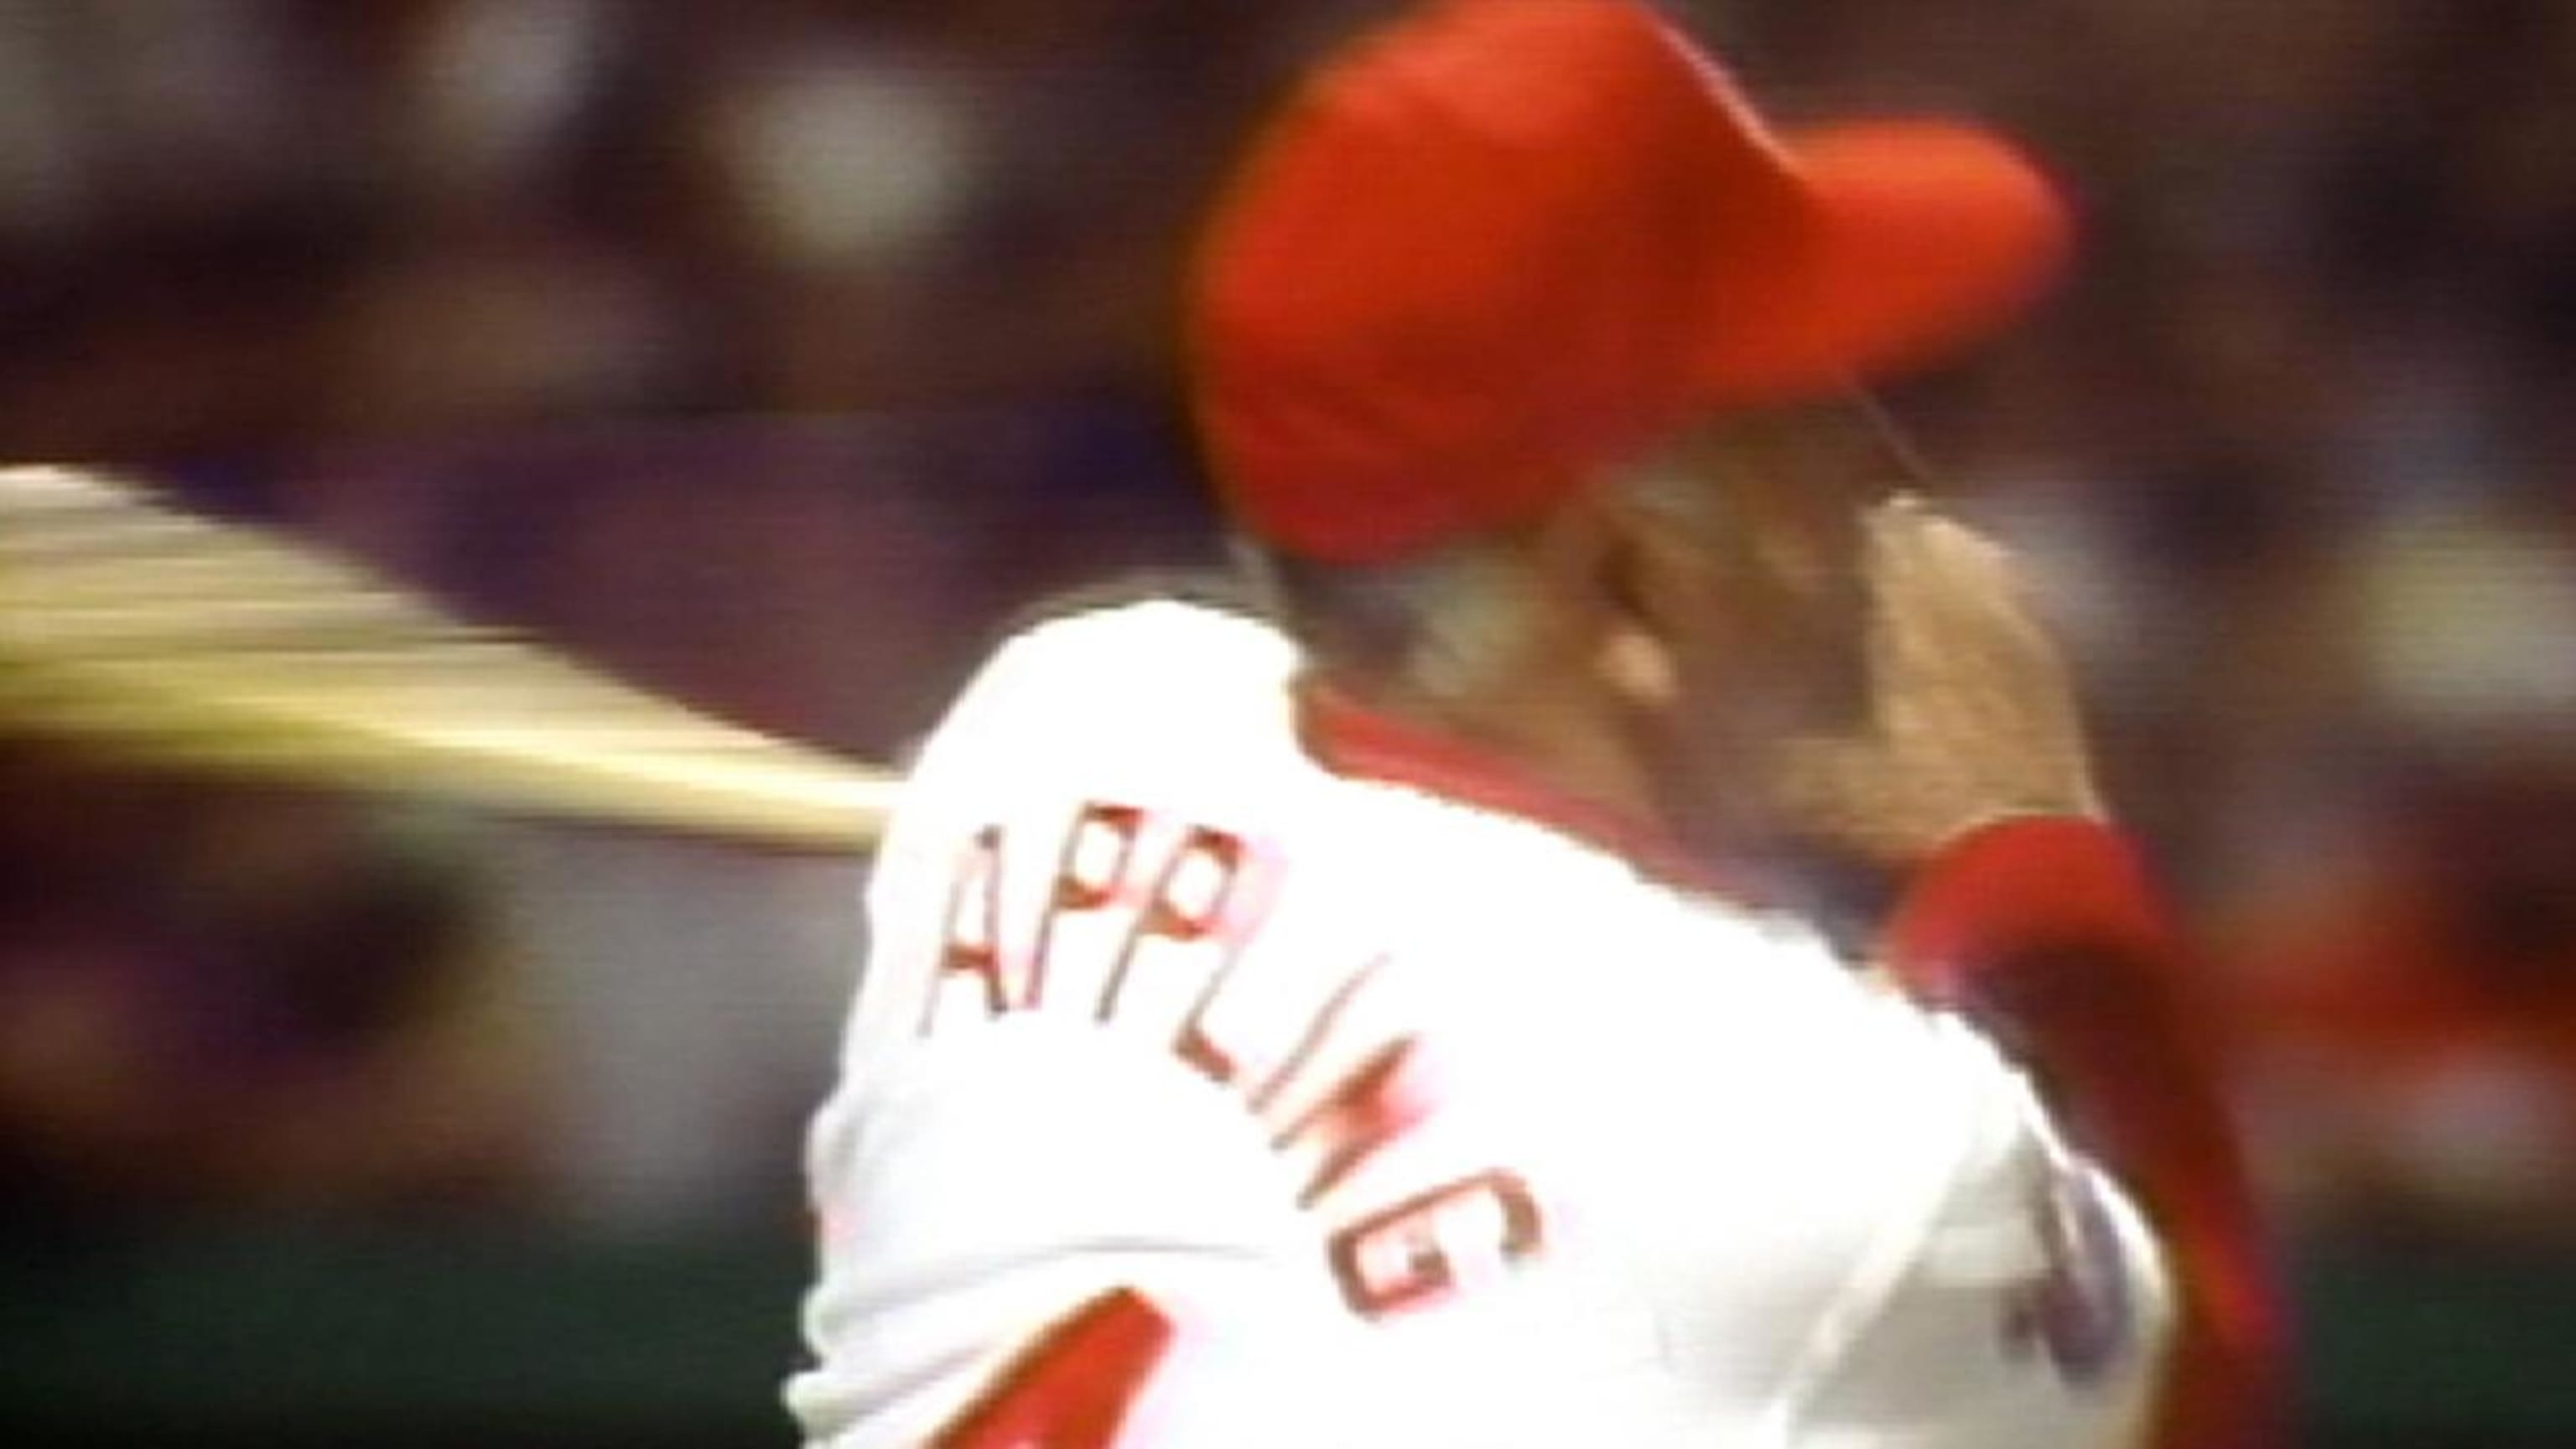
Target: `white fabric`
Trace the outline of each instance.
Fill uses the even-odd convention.
[[[1804,924],[1677,892],[1562,834],[1392,785],[1334,777],[1297,748],[1287,690],[1295,655],[1260,624],[1164,601],[1046,623],[1004,648],[926,747],[870,889],[873,941],[834,1096],[814,1124],[810,1163],[825,1242],[806,1327],[818,1363],[787,1390],[811,1442],[859,1449],[923,1443],[1051,1321],[1100,1288],[1133,1284],[1180,1319],[1183,1339],[1131,1422],[1133,1444],[1742,1445],[2077,1449],[2130,1442],[2168,1312],[2155,1248],[2120,1195],[2059,1147],[2025,1083],[1973,1032],[1863,982]],[[1270,887],[1231,957],[1222,940],[1145,935],[1108,1021],[1097,1010],[1144,906],[1132,883],[1187,848],[1193,826],[1251,842],[1238,880]],[[1103,881],[1127,858],[1125,896],[1055,917],[1037,1006],[991,1017],[975,978],[934,981],[976,832],[999,824],[998,942],[1015,998],[1058,880]],[[1398,1094],[1428,1112],[1303,1205],[1331,1145],[1276,1139],[1379,1048],[1415,1044]],[[1417,1228],[1446,1253],[1456,1285],[1433,1301],[1368,1316],[1352,1310],[1331,1267],[1338,1242],[1375,1282],[1406,1274],[1406,1236],[1336,1237],[1394,1206],[1482,1176]],[[1170,1046],[1188,1020],[1235,1065],[1229,1085],[1188,1064]],[[1096,825],[1068,842],[1086,804],[1141,810],[1129,857]],[[1498,1249],[1519,1206],[1535,1210],[1541,1246],[1512,1262]],[[2025,1302],[2045,1282],[2062,1290],[2036,1324]],[[1256,1103],[1283,1060],[1304,1063]]]

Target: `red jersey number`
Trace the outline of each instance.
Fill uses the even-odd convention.
[[[932,1441],[932,1449],[1114,1449],[1129,1411],[1168,1347],[1172,1329],[1167,1319],[1137,1293],[1121,1289],[1100,1296],[1044,1333],[999,1378],[993,1386]]]

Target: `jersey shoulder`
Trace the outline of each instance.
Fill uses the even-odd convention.
[[[1280,631],[1251,616],[1174,598],[1152,598],[1044,618],[1002,642],[925,744],[915,776],[934,776],[954,757],[1031,753],[1062,767],[1167,750],[1170,740],[1187,735],[1200,750],[1221,748],[1229,738],[1276,731],[1286,720],[1286,688],[1296,668],[1297,651]]]
[[[2170,1292],[2161,1251],[2145,1218],[2114,1181],[2065,1142],[2029,1079],[1980,1034],[1957,1020],[1909,1006],[1910,1028],[1883,1021],[1872,1033],[1889,1066],[1905,1059],[1904,1075],[1883,1081],[1881,1147],[1937,1137],[1949,1144],[1916,1180],[1927,1192],[1885,1215],[1783,1398],[1801,1421],[1845,1433],[1900,1435],[1928,1446],[2110,1445],[2131,1443],[2156,1379],[2171,1325]]]
[[[879,864],[900,859],[915,842],[936,841],[944,850],[955,835],[1037,812],[1053,814],[1077,798],[1186,809],[1198,781],[1227,779],[1294,746],[1287,691],[1298,661],[1295,649],[1279,631],[1249,615],[1159,596],[1043,618],[1003,640],[921,744],[897,801]]]

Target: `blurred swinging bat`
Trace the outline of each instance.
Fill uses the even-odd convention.
[[[80,468],[0,467],[0,731],[39,732],[131,758],[343,788],[432,796],[501,812],[721,837],[789,848],[858,853],[873,846],[898,780],[875,766],[723,723],[584,667],[533,643],[467,624],[381,578],[268,530],[194,516],[136,483]]]

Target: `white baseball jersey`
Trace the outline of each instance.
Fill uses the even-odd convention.
[[[815,1364],[787,1387],[810,1443],[852,1449],[930,1443],[1046,1325],[1101,1290],[1132,1285],[1175,1319],[1179,1346],[1144,1389],[1121,1444],[1506,1446],[2094,1446],[2133,1442],[2168,1328],[2168,1292],[2155,1246],[2124,1196],[2059,1144],[2025,1081],[1970,1029],[1869,984],[1806,926],[1673,886],[1571,833],[1397,783],[1329,772],[1299,744],[1290,644],[1258,622],[1159,600],[1042,623],[1004,647],[926,746],[869,888],[872,945],[833,1095],[809,1142],[822,1268],[805,1313]]]

